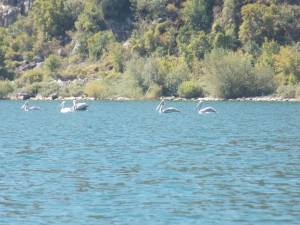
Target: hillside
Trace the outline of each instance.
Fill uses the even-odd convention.
[[[300,97],[300,2],[295,0],[81,0],[0,0],[0,70],[0,98],[4,98],[24,92],[31,96],[52,97],[87,96],[102,99],[114,97],[145,98],[155,98],[161,96],[199,97],[208,96],[227,98],[273,95],[292,98]]]

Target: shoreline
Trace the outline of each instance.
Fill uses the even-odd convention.
[[[216,101],[226,101],[247,102],[300,102],[300,98],[286,98],[275,96],[250,97],[244,97],[233,99],[227,99],[210,97],[194,98],[188,98],[176,97],[172,96],[155,98],[151,99],[147,98],[139,98],[117,97],[112,97],[108,98],[98,99],[91,97],[59,97],[55,99],[53,99],[50,97],[40,97],[42,96],[27,98],[29,99],[24,99],[14,96],[12,97],[4,98],[0,100],[19,101],[25,100],[40,101],[70,101],[75,99],[81,101],[136,101],[155,100],[159,100],[163,98],[166,100],[171,101],[194,101],[192,102],[201,101],[213,102]]]

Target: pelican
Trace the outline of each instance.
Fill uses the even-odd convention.
[[[87,110],[88,106],[88,104],[86,103],[76,103],[76,100],[73,100],[73,106],[74,110],[83,111]]]
[[[40,107],[36,106],[29,106],[29,101],[25,101],[25,103],[21,106],[21,110],[22,109],[27,112],[27,111],[40,110]]]
[[[160,113],[167,113],[180,112],[179,110],[173,107],[164,108],[165,104],[165,102],[163,98],[157,107],[156,106],[156,111],[158,111]]]
[[[212,108],[214,107],[209,107],[201,108],[201,106],[203,102],[200,100],[196,107],[196,110],[197,108],[199,114],[210,113],[217,113],[216,109]]]
[[[60,111],[61,113],[65,113],[74,112],[74,106],[72,107],[64,107],[65,105],[65,101],[63,101],[60,106],[61,106],[61,110]]]

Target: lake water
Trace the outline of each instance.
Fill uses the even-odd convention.
[[[0,101],[0,224],[7,225],[126,225],[188,225],[203,224],[207,225],[240,224],[300,224],[300,103],[211,102],[206,104],[214,107],[218,110],[218,114],[198,115],[195,110],[195,102],[174,102],[166,104],[182,109],[182,113],[160,115],[154,111],[158,101],[109,102],[90,102],[90,111],[65,114],[59,113],[59,102],[33,102],[43,110],[32,112],[21,112],[20,107],[23,102]]]

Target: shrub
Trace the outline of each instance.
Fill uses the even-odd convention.
[[[125,79],[127,78],[123,79],[114,87],[114,91],[117,96],[127,97],[132,98],[139,98],[143,96],[143,92],[142,88],[138,85],[137,81],[136,81],[132,79]]]
[[[144,66],[146,62],[144,58],[138,57],[133,57],[126,65],[126,69],[125,71],[127,78],[128,79],[136,81],[137,85],[140,86],[144,92],[146,88],[144,87],[143,86],[143,79],[141,73],[144,69]]]
[[[13,87],[11,86],[9,81],[4,81],[0,80],[0,99],[6,98],[9,93],[13,92]]]
[[[87,83],[84,89],[84,93],[88,95],[89,97],[93,97],[97,99],[103,99],[107,97],[108,97],[108,86],[102,81],[90,81],[92,82]]]
[[[70,84],[59,89],[59,95],[63,97],[78,97],[83,95],[84,93],[83,86],[75,83],[71,83],[73,84]]]
[[[203,90],[197,82],[198,81],[194,81],[190,80],[192,81],[186,81],[182,82],[178,89],[178,94],[180,97],[191,98],[199,97],[203,97]]]
[[[165,57],[160,60],[160,70],[163,75],[164,79],[163,84],[163,94],[166,95],[175,95],[177,94],[178,86],[184,81],[188,80],[190,76],[190,71],[183,57],[174,57],[170,56],[172,57]]]
[[[268,66],[259,66],[255,68],[255,79],[256,95],[262,95],[260,96],[272,94],[275,91],[276,87],[274,79],[274,72],[272,68]]]
[[[31,84],[35,82],[41,82],[44,78],[45,76],[46,78],[46,74],[45,71],[44,71],[40,69],[33,69],[35,70],[31,70],[24,72],[24,73],[21,78],[24,83],[28,83]]]
[[[41,83],[39,82],[34,82],[36,83],[28,84],[24,87],[23,88],[24,91],[28,93],[32,96],[36,96],[40,91],[41,87]]]
[[[295,98],[297,94],[297,86],[295,85],[283,85],[278,87],[276,92],[280,97],[287,98]],[[298,88],[299,90],[299,87]]]
[[[146,98],[153,99],[161,96],[162,94],[162,87],[156,84],[151,84],[149,88],[145,95]]]
[[[122,72],[124,71],[125,53],[125,52],[121,44],[115,44],[112,49],[111,53],[112,57],[112,62],[114,70],[114,71],[118,72]]]
[[[286,77],[282,81],[281,85],[291,85],[296,84],[299,80],[300,82],[300,53],[296,48],[288,47],[281,47],[279,52],[273,57],[274,63],[274,67],[276,74],[278,74],[282,78]]]
[[[108,49],[108,45],[114,40],[113,34],[110,32],[98,32],[88,39],[88,47],[89,55],[90,59],[95,60],[99,60],[102,56]]]
[[[59,90],[60,86],[55,82],[42,82],[41,84],[41,88],[39,90],[39,94],[40,94],[44,97],[50,97],[51,95],[58,94],[59,92]]]
[[[300,85],[299,83],[296,87],[296,96],[294,97],[299,98],[300,98]]]
[[[52,72],[56,72],[59,68],[61,64],[61,60],[60,57],[59,57],[55,55],[49,55],[47,59],[46,59],[44,64],[49,71]]]
[[[256,88],[255,69],[252,63],[252,58],[250,55],[238,52],[235,53],[231,52],[227,52],[223,50],[217,50],[208,55],[205,59],[204,68],[204,72],[213,90],[213,95],[224,98],[234,98],[252,96],[256,96]]]

